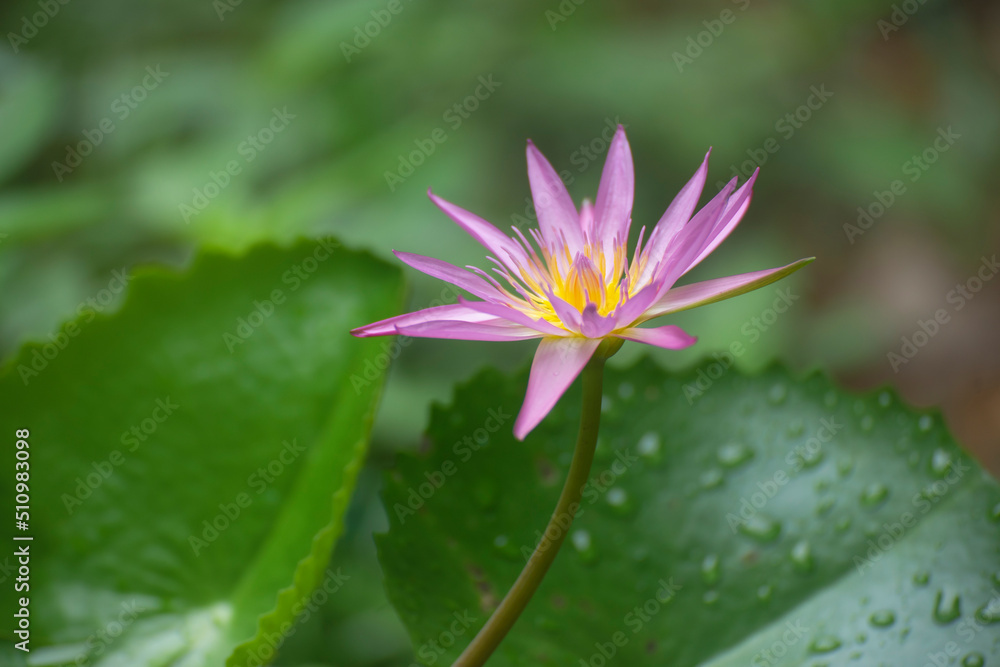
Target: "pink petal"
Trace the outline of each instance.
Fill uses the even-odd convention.
[[[542,336],[537,330],[497,320],[486,322],[438,321],[396,327],[399,334],[415,337],[483,341],[512,341],[538,338]]]
[[[492,317],[513,322],[540,332],[541,334],[551,336],[568,336],[568,332],[553,325],[542,319],[535,319],[515,308],[506,305],[480,301],[468,301],[459,296],[459,302],[471,309]]]
[[[359,337],[367,337],[389,335],[396,335],[396,327],[435,321],[449,321],[482,322],[499,319],[494,316],[477,311],[460,304],[450,304],[425,309],[389,318],[351,330],[352,335]]]
[[[613,313],[606,317],[600,315],[597,306],[592,303],[588,303],[582,314],[582,322],[581,329],[583,335],[589,338],[601,338],[605,336],[613,330],[618,319]]]
[[[732,195],[727,202],[725,211],[712,233],[705,247],[694,261],[687,268],[686,273],[696,266],[725,240],[740,222],[750,204],[752,197],[752,189],[759,172],[759,167],[754,172],[747,182]]]
[[[578,309],[567,302],[563,299],[551,293],[547,293],[546,296],[556,313],[562,323],[570,330],[577,333],[581,332],[582,322],[581,314]]]
[[[444,280],[482,299],[493,301],[508,301],[510,295],[506,295],[478,275],[438,259],[394,250],[394,254],[402,261],[412,267],[430,276]]]
[[[559,175],[529,139],[526,150],[527,154],[528,172],[533,201],[542,235],[549,246],[568,244],[572,254],[582,250],[584,243],[583,235],[577,211],[567,190]]]
[[[492,224],[478,216],[449,202],[438,197],[428,190],[428,196],[440,209],[502,262],[511,268],[516,261],[525,261],[524,254],[515,241],[504,234]]]
[[[783,267],[714,279],[670,289],[653,305],[643,314],[642,321],[668,314],[719,301],[746,293],[775,282],[812,262],[816,258],[805,258]]]
[[[595,238],[594,233],[594,213],[593,206],[588,199],[584,199],[582,203],[579,215],[580,225],[586,240],[591,241]]]
[[[697,339],[683,331],[680,327],[673,325],[669,325],[656,328],[629,328],[616,332],[616,336],[625,339],[648,344],[667,349],[676,350],[683,349],[696,343]]]
[[[679,277],[685,273],[707,243],[710,236],[726,209],[726,204],[737,180],[735,176],[720,192],[701,209],[681,231],[667,249],[664,257],[660,259],[659,268],[655,270],[652,281],[660,285],[660,296],[674,284]],[[651,257],[649,261],[654,261],[657,257]]]
[[[601,342],[599,339],[574,337],[570,338],[543,338],[535,355],[531,369],[525,399],[514,426],[515,437],[522,440],[550,411],[583,369]]]
[[[647,245],[647,254],[652,258],[640,278],[640,283],[650,279],[653,266],[656,258],[662,257],[673,239],[689,221],[696,208],[704,187],[707,177],[708,161],[711,154],[711,148],[706,154],[702,163],[693,176],[673,200],[653,230]]]
[[[634,194],[634,178],[632,157],[623,126],[619,125],[609,148],[599,187],[594,210],[595,237],[606,250],[618,240],[627,239]]]

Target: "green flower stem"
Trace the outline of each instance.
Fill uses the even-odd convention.
[[[596,353],[582,373],[583,397],[580,425],[574,454],[568,475],[557,504],[541,540],[513,586],[484,626],[457,660],[452,667],[480,667],[484,664],[513,626],[531,599],[554,560],[569,530],[569,526],[580,507],[583,489],[587,482],[595,452],[601,413],[603,374],[606,357]]]

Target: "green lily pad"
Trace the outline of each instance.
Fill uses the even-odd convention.
[[[647,361],[626,370],[608,369],[598,451],[580,513],[547,578],[489,665],[773,665],[920,665],[938,658],[968,665],[994,664],[1000,657],[1000,487],[954,443],[936,414],[921,414],[903,405],[891,390],[856,397],[836,388],[819,372],[799,380],[777,366],[750,378],[714,362],[674,376]],[[377,541],[391,600],[411,633],[417,657],[423,664],[451,664],[508,590],[545,527],[568,469],[580,408],[578,383],[523,444],[511,437],[512,418],[522,402],[526,379],[485,372],[457,390],[452,407],[435,406],[424,451],[402,457],[387,477],[384,499],[391,529]]]
[[[0,429],[13,448],[17,428],[30,430],[30,518],[28,531],[17,532],[9,521],[6,531],[31,536],[30,643],[32,664],[243,666],[276,652],[310,605],[337,590],[349,577],[326,568],[367,446],[368,434],[381,385],[385,341],[352,339],[349,328],[397,313],[402,299],[400,273],[370,256],[346,250],[331,238],[284,247],[259,247],[238,258],[217,253],[200,256],[185,274],[145,269],[129,281],[127,300],[118,313],[107,317],[85,310],[44,344],[28,344],[6,366],[0,381]],[[0,482],[0,496],[13,519],[13,471]],[[0,594],[6,610],[16,608],[14,586],[4,585]],[[0,632],[11,638],[10,622]]]

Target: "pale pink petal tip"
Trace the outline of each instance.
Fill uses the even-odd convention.
[[[599,339],[577,338],[544,338],[538,347],[531,368],[525,399],[514,426],[514,435],[519,440],[523,440],[551,410],[586,365],[601,342]]]

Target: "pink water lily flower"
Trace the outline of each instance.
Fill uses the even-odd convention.
[[[514,226],[515,237],[505,235],[491,223],[428,192],[432,202],[488,250],[494,276],[477,267],[461,268],[434,258],[394,251],[397,257],[415,269],[448,282],[481,299],[434,307],[376,322],[351,331],[357,337],[403,334],[414,337],[493,341],[542,338],[532,363],[526,396],[513,430],[516,437],[522,440],[554,406],[606,338],[636,341],[669,349],[685,349],[697,340],[674,324],[647,329],[638,325],[655,318],[728,298],[771,284],[812,261],[812,257],[785,266],[675,287],[676,281],[698,264],[732,232],[748,208],[757,171],[737,190],[735,177],[699,211],[695,211],[706,181],[709,152],[695,174],[675,197],[643,246],[643,227],[630,263],[627,252],[634,187],[632,156],[623,128],[619,126],[610,146],[594,205],[585,200],[578,211],[557,172],[529,140],[527,148],[528,177],[540,229],[529,230],[530,239]]]

